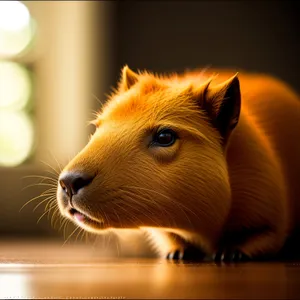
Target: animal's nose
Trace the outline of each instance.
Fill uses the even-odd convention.
[[[77,173],[69,172],[64,174],[59,178],[59,182],[62,188],[67,194],[70,198],[73,195],[77,194],[79,190],[90,184],[94,178],[94,176],[89,175],[82,173]]]

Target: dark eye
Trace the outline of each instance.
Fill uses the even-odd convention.
[[[162,129],[155,134],[153,140],[153,144],[156,146],[164,147],[168,147],[174,144],[177,138],[177,136],[175,132],[173,130],[169,129]]]

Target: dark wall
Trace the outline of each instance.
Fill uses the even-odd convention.
[[[121,68],[125,63],[134,69],[148,69],[158,72],[179,71],[211,65],[217,67],[231,67],[269,73],[287,81],[300,92],[299,81],[297,71],[300,67],[299,63],[300,47],[299,39],[300,27],[298,23],[300,4],[296,1],[232,1],[138,1],[132,2],[126,1],[116,2],[114,24],[115,35],[114,44],[114,53],[115,59],[113,85],[117,79]]]

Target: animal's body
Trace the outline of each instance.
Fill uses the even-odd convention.
[[[287,85],[276,79],[265,75],[241,73],[220,70],[191,72],[180,75],[158,76],[145,72],[137,74],[124,67],[119,87],[107,102],[95,121],[97,128],[86,147],[66,166],[60,177],[57,194],[62,214],[70,218],[87,230],[100,231],[109,228],[140,228],[150,235],[159,253],[174,258],[186,257],[187,245],[202,249],[205,254],[216,254],[217,259],[237,260],[246,256],[254,259],[275,254],[282,248],[287,238],[295,229],[300,227],[300,104],[298,95]]]

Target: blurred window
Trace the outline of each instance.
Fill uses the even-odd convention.
[[[19,165],[23,163],[29,158],[32,153],[35,133],[33,123],[32,99],[34,87],[32,73],[28,64],[20,62],[20,58],[24,58],[29,54],[33,47],[33,43],[36,31],[36,25],[30,14],[25,2],[17,1],[0,1],[0,166],[10,167]]]

